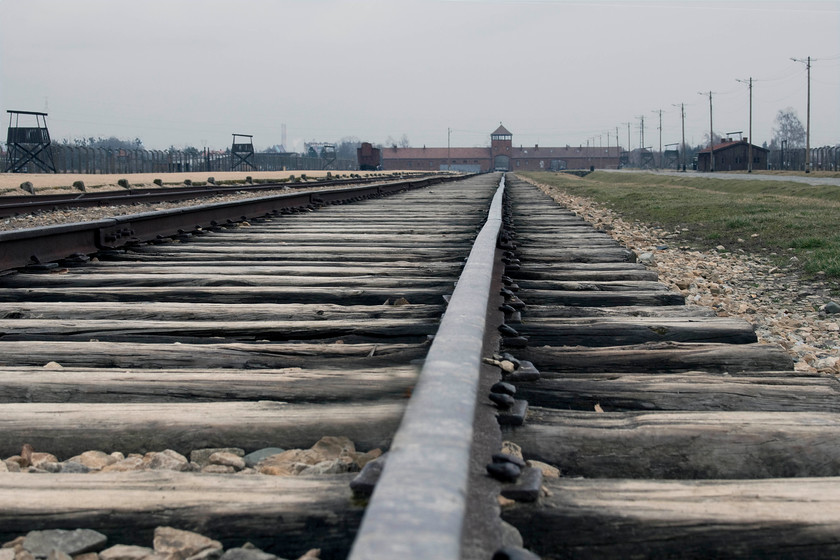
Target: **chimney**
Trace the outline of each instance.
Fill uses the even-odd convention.
[[[538,150],[538,144],[535,144],[535,150]]]

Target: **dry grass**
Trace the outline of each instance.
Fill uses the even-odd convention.
[[[650,174],[622,174],[595,172],[582,179],[565,174],[537,173],[522,174],[541,183],[556,187],[570,194],[595,200],[618,212],[627,220],[635,220],[679,233],[679,243],[708,249],[720,245],[730,248],[734,247],[770,258],[780,264],[787,264],[794,255],[805,274],[824,277],[836,291],[840,285],[840,187],[777,181],[728,180],[689,176],[679,177]]]

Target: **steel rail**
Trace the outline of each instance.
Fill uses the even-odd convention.
[[[250,191],[275,190],[287,187],[299,189],[324,186],[363,185],[375,182],[387,181],[391,178],[377,177],[373,178],[328,180],[311,183],[277,183],[247,184],[201,187],[191,186],[183,187],[133,188],[122,191],[111,191],[95,193],[85,193],[19,196],[17,195],[0,197],[0,218],[61,207],[95,207],[120,204],[151,203],[181,200],[231,194],[240,191]]]
[[[502,227],[502,203],[505,180],[502,176],[485,224],[476,240],[427,356],[418,381],[388,455],[387,461],[370,501],[350,556],[350,560],[429,560],[455,560],[461,557],[462,532],[467,511],[470,455],[473,438],[473,425],[486,330],[498,236]]]
[[[437,176],[416,180],[331,190],[307,191],[266,197],[185,207],[176,209],[120,216],[96,221],[0,232],[0,271],[63,259],[75,254],[92,254],[103,250],[116,248],[132,243],[145,242],[233,222],[301,208],[310,208],[327,204],[336,204],[385,195],[463,178],[454,176]]]

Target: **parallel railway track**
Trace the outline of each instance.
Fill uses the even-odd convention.
[[[198,199],[240,192],[265,192],[293,188],[299,190],[326,187],[332,188],[373,183],[394,182],[393,178],[382,176],[347,179],[331,179],[317,180],[313,182],[241,184],[235,185],[178,186],[156,187],[132,187],[124,190],[62,194],[12,195],[0,196],[0,218],[42,211],[49,211],[61,208],[75,208],[141,204]]]
[[[347,436],[360,452],[388,450],[386,465],[370,500],[349,488],[357,472],[282,476],[166,471],[0,475],[0,540],[37,528],[92,527],[125,544],[149,544],[153,527],[166,524],[207,534],[231,547],[246,541],[287,558],[319,546],[323,558],[527,558],[523,545],[540,557],[832,557],[838,554],[840,442],[840,391],[834,378],[797,374],[783,349],[758,343],[750,324],[685,305],[627,250],[513,175],[497,190],[499,175],[477,177],[343,206],[225,223],[222,228],[101,253],[99,262],[55,268],[39,267],[0,277],[0,426],[0,458],[19,453],[24,443],[64,460],[88,450],[140,454],[171,449],[185,456],[204,448],[309,448],[324,436]],[[505,441],[505,450],[560,469],[531,462],[514,482],[498,482],[485,469]],[[503,388],[490,386],[503,378],[518,389],[511,400],[498,397]],[[498,516],[523,535],[519,544]]]

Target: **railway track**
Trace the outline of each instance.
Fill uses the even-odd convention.
[[[86,451],[119,452],[111,464],[142,463],[142,470],[86,473],[0,474],[0,541],[37,528],[92,528],[107,534],[113,543],[149,545],[154,527],[168,525],[203,533],[231,547],[246,541],[287,558],[321,547],[323,558],[437,558],[696,557],[833,557],[840,553],[838,385],[833,378],[797,374],[783,349],[757,343],[751,325],[686,305],[624,248],[513,175],[497,191],[499,176],[484,176],[352,204],[240,222],[103,254],[98,262],[5,275],[0,293],[0,457],[28,453],[24,445],[56,455],[42,470],[61,471],[67,459]],[[298,461],[281,462],[278,452],[244,468],[208,462],[212,450],[240,456],[275,447]],[[379,480],[366,474],[384,464]]]
[[[393,182],[403,179],[384,176],[378,177],[363,177],[344,179],[327,179],[311,181],[286,183],[246,183],[234,185],[220,185],[210,184],[199,186],[194,185],[158,187],[135,187],[112,191],[90,192],[79,192],[67,194],[8,195],[0,197],[0,218],[42,211],[47,211],[62,208],[72,208],[143,204],[198,199],[244,192],[267,192],[291,188],[296,189],[333,188],[372,183]]]
[[[837,476],[840,472],[840,388],[835,377],[795,374],[790,358],[778,347],[758,344],[749,323],[715,316],[709,309],[677,305],[650,272],[620,257],[624,250],[568,212],[548,202],[548,196],[515,179],[508,182],[521,266],[507,273],[520,289],[517,295],[527,304],[517,331],[530,339],[528,348],[517,353],[541,370],[540,382],[520,385],[516,396],[530,402],[526,424],[507,430],[503,437],[520,445],[525,456],[558,466],[563,477],[543,479],[548,493],[537,505],[517,504],[502,508],[502,518],[516,526],[531,549],[546,558],[701,558],[716,557],[829,558],[840,554]]]
[[[153,469],[121,473],[118,466],[90,476],[60,473],[37,476],[11,473],[0,477],[0,535],[6,540],[35,528],[92,527],[110,536],[112,542],[149,545],[154,526],[169,524],[202,532],[233,546],[248,541],[267,550],[294,557],[316,546],[325,558],[345,556],[364,510],[349,485],[362,463],[361,453],[386,448],[399,423],[423,359],[479,229],[485,221],[499,177],[485,176],[384,197],[237,222],[165,242],[135,245],[128,252],[103,251],[95,261],[72,267],[31,267],[3,276],[0,358],[3,367],[0,456],[18,455],[26,443],[63,461],[90,450],[123,453],[127,469],[136,455],[171,450],[189,459],[199,449],[232,448],[249,452],[266,448],[308,449],[323,437],[349,438],[355,449],[339,441],[339,457],[327,454],[338,473],[318,477],[196,473]],[[263,472],[299,469],[313,460],[301,454],[296,462],[262,466]]]
[[[326,205],[345,204],[454,180],[457,176],[439,176],[339,189],[296,191],[290,194],[272,195],[205,204],[189,205],[161,211],[147,211],[84,222],[0,232],[0,271],[26,266],[33,270],[45,266],[56,266],[64,261],[75,265],[78,257],[84,258],[89,254],[146,242],[161,242],[173,238],[186,238],[232,226],[248,218],[261,219],[287,213],[306,212]]]

